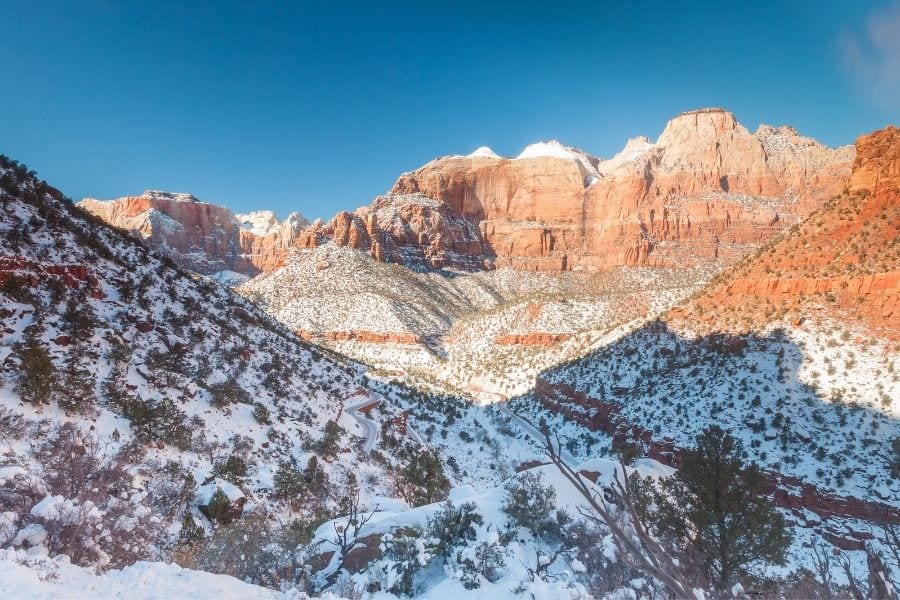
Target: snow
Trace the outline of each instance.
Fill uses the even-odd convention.
[[[29,546],[36,546],[43,543],[47,538],[48,534],[45,528],[41,524],[33,523],[22,528],[16,535],[12,542],[12,546],[19,546],[24,543]]]
[[[0,486],[3,486],[7,480],[12,480],[19,476],[27,476],[27,471],[22,467],[13,465],[15,466],[10,466],[0,467]]]
[[[245,497],[244,493],[235,485],[225,480],[216,477],[214,480],[199,487],[197,494],[197,503],[202,506],[208,505],[211,500],[217,491],[221,490],[229,500],[233,502],[237,500]]]
[[[528,159],[545,157],[558,158],[570,160],[577,160],[581,157],[573,151],[556,140],[552,140],[547,142],[538,142],[527,146],[515,159]]]
[[[236,287],[245,283],[251,279],[250,276],[230,270],[223,270],[217,272],[210,276],[210,278],[225,286],[232,287]]]
[[[268,600],[285,599],[301,600],[307,596],[299,591],[278,592],[246,583],[229,576],[185,569],[173,564],[146,562],[139,562],[119,570],[111,570],[101,574],[70,564],[64,556],[53,558],[29,555],[22,551],[0,550],[0,579],[3,583],[3,596],[11,598],[56,600],[79,598],[98,600],[166,600],[170,599],[191,600]]]
[[[598,171],[605,176],[609,175],[613,172],[620,168],[636,161],[641,158],[650,155],[648,154],[657,146],[644,136],[639,136],[628,140],[623,150],[618,153],[610,159],[600,162],[597,166]]]
[[[258,236],[266,236],[277,232],[287,226],[290,230],[295,230],[309,225],[309,221],[297,212],[292,212],[284,221],[279,221],[275,213],[270,210],[259,210],[246,213],[234,214],[234,216],[242,228]]]
[[[247,213],[234,215],[243,228],[258,236],[264,236],[277,229],[280,224],[274,212],[270,210],[259,210]]]
[[[502,158],[495,153],[492,149],[486,146],[482,146],[466,156],[473,158]]]
[[[56,496],[48,496],[32,507],[30,514],[34,517],[49,521],[58,521],[65,525],[87,523],[99,519],[101,512],[89,499],[82,504],[57,494]]]
[[[178,193],[155,190],[145,190],[142,195],[143,196],[149,198],[161,200],[167,200],[179,202],[199,202],[199,200],[191,194],[187,193]]]

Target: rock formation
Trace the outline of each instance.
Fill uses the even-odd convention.
[[[756,133],[751,133],[723,109],[705,109],[685,113],[670,121],[655,144],[646,138],[632,138],[621,152],[605,162],[555,141],[530,145],[515,159],[502,159],[485,147],[469,155],[440,158],[399,178],[389,194],[369,206],[306,229],[297,244],[304,248],[330,241],[368,251],[381,260],[406,262],[412,256],[434,267],[447,266],[466,268],[510,266],[528,270],[600,270],[619,265],[687,267],[712,259],[728,262],[770,239],[846,186],[854,154],[853,147],[830,149],[788,127],[760,126]],[[385,205],[401,204],[405,208],[384,213]]]
[[[378,197],[371,205],[352,212],[340,212],[327,224],[317,223],[306,229],[298,236],[296,245],[302,248],[312,248],[330,240],[339,245],[367,251],[379,261],[400,263],[413,267],[438,268],[453,267],[477,270],[490,266],[491,250],[485,243],[475,223],[454,212],[450,206],[420,194],[391,194]]]
[[[811,314],[840,311],[892,338],[897,336],[896,323],[900,308],[900,255],[897,250],[900,237],[900,128],[889,127],[859,138],[856,143],[856,157],[847,190],[824,204],[785,238],[728,274],[705,294],[689,305],[673,312],[673,318],[717,328],[728,327],[729,321],[738,329],[758,326],[777,315],[791,313],[797,326]]]
[[[260,272],[274,269],[281,265],[288,248],[292,246],[299,231],[309,223],[295,212],[282,222],[278,222],[270,211],[261,211],[244,215],[235,215],[227,208],[203,202],[188,194],[178,194],[147,190],[141,195],[106,201],[86,199],[79,203],[80,207],[116,227],[134,232],[139,235],[151,246],[167,255],[180,265],[200,273],[210,275],[224,271],[232,271],[252,276]]]

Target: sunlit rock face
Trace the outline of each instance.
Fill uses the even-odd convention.
[[[428,265],[472,268],[510,266],[527,271],[603,270],[614,266],[692,267],[710,261],[732,261],[784,230],[847,185],[854,156],[853,146],[831,149],[789,127],[761,126],[752,134],[729,112],[718,108],[685,112],[669,122],[655,143],[644,137],[633,138],[612,159],[602,160],[555,141],[531,144],[517,158],[501,158],[485,146],[469,155],[442,157],[399,177],[388,195],[353,213],[341,213],[329,223],[311,227],[300,237],[299,246],[313,247],[327,240],[369,251],[380,260],[406,261],[408,257],[423,258]],[[398,203],[404,208],[385,214],[383,206]],[[475,225],[476,236],[459,219]],[[439,201],[439,205],[426,203],[425,198]]]
[[[296,212],[280,223],[271,211],[260,211],[237,216],[227,208],[199,201],[193,195],[154,191],[147,191],[139,196],[132,196],[106,201],[85,198],[78,206],[112,225],[138,234],[150,245],[173,259],[177,264],[200,273],[210,275],[229,271],[252,276],[282,265],[287,249],[292,246],[299,231],[309,223]]]

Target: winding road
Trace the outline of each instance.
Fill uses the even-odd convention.
[[[362,449],[367,453],[371,452],[375,447],[378,441],[379,427],[378,423],[362,414],[359,409],[370,407],[381,404],[382,400],[378,399],[373,400],[367,397],[366,399],[344,408],[345,411],[358,422],[363,429],[365,437],[365,442]]]

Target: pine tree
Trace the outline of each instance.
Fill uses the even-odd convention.
[[[67,411],[82,412],[96,401],[93,382],[87,369],[81,364],[76,356],[68,356],[64,370],[62,383],[58,401],[59,406]]]
[[[66,304],[66,308],[62,316],[62,328],[76,343],[88,340],[93,334],[96,323],[96,317],[85,295],[77,296],[70,296]]]
[[[198,544],[204,540],[205,534],[203,529],[194,519],[190,512],[185,512],[179,536],[179,544],[185,546],[192,546]]]
[[[108,375],[101,385],[103,397],[109,405],[121,407],[125,404],[129,393],[124,384],[127,374],[128,366],[133,350],[118,338],[113,336],[107,336],[110,346],[110,350],[106,357],[111,366]]]
[[[323,504],[329,492],[329,479],[327,474],[323,468],[319,465],[318,460],[315,456],[311,456],[306,467],[303,472],[303,485],[308,496],[319,504]]]
[[[740,443],[717,426],[711,426],[698,436],[694,448],[685,452],[681,469],[663,483],[663,493],[657,494],[658,509],[648,516],[663,537],[684,548],[689,556],[699,557],[697,566],[704,570],[711,583],[721,589],[728,585],[746,564],[757,561],[783,564],[791,538],[785,527],[784,519],[766,495],[764,479],[757,465],[743,466],[743,449]]]
[[[19,381],[16,386],[16,391],[22,400],[36,405],[49,404],[58,387],[57,376],[49,354],[39,336],[40,326],[32,325],[24,331],[24,341],[17,346],[17,353],[21,361]]]
[[[400,491],[406,501],[413,506],[418,506],[435,502],[444,498],[449,489],[449,481],[444,473],[442,464],[431,452],[423,451],[417,455],[413,456],[402,470],[400,476],[402,489]]]
[[[289,499],[293,501],[303,494],[304,490],[303,475],[291,462],[281,460],[273,478],[273,484],[274,497],[281,499]]]
[[[330,420],[326,423],[323,435],[316,448],[323,457],[330,458],[335,457],[339,449],[339,442],[342,429],[334,420]]]
[[[172,400],[168,399],[144,401],[136,397],[130,395],[119,404],[123,415],[130,420],[135,437],[142,442],[150,442],[161,441],[172,444],[181,449],[189,449],[191,442],[191,430],[187,427],[185,414],[179,410]]]
[[[213,467],[213,475],[236,485],[244,485],[248,471],[247,463],[238,456],[232,454],[225,460],[216,462]]]
[[[233,521],[232,509],[231,504],[226,494],[218,487],[212,496],[206,508],[206,512],[210,519],[215,522],[220,524],[227,525]]]

